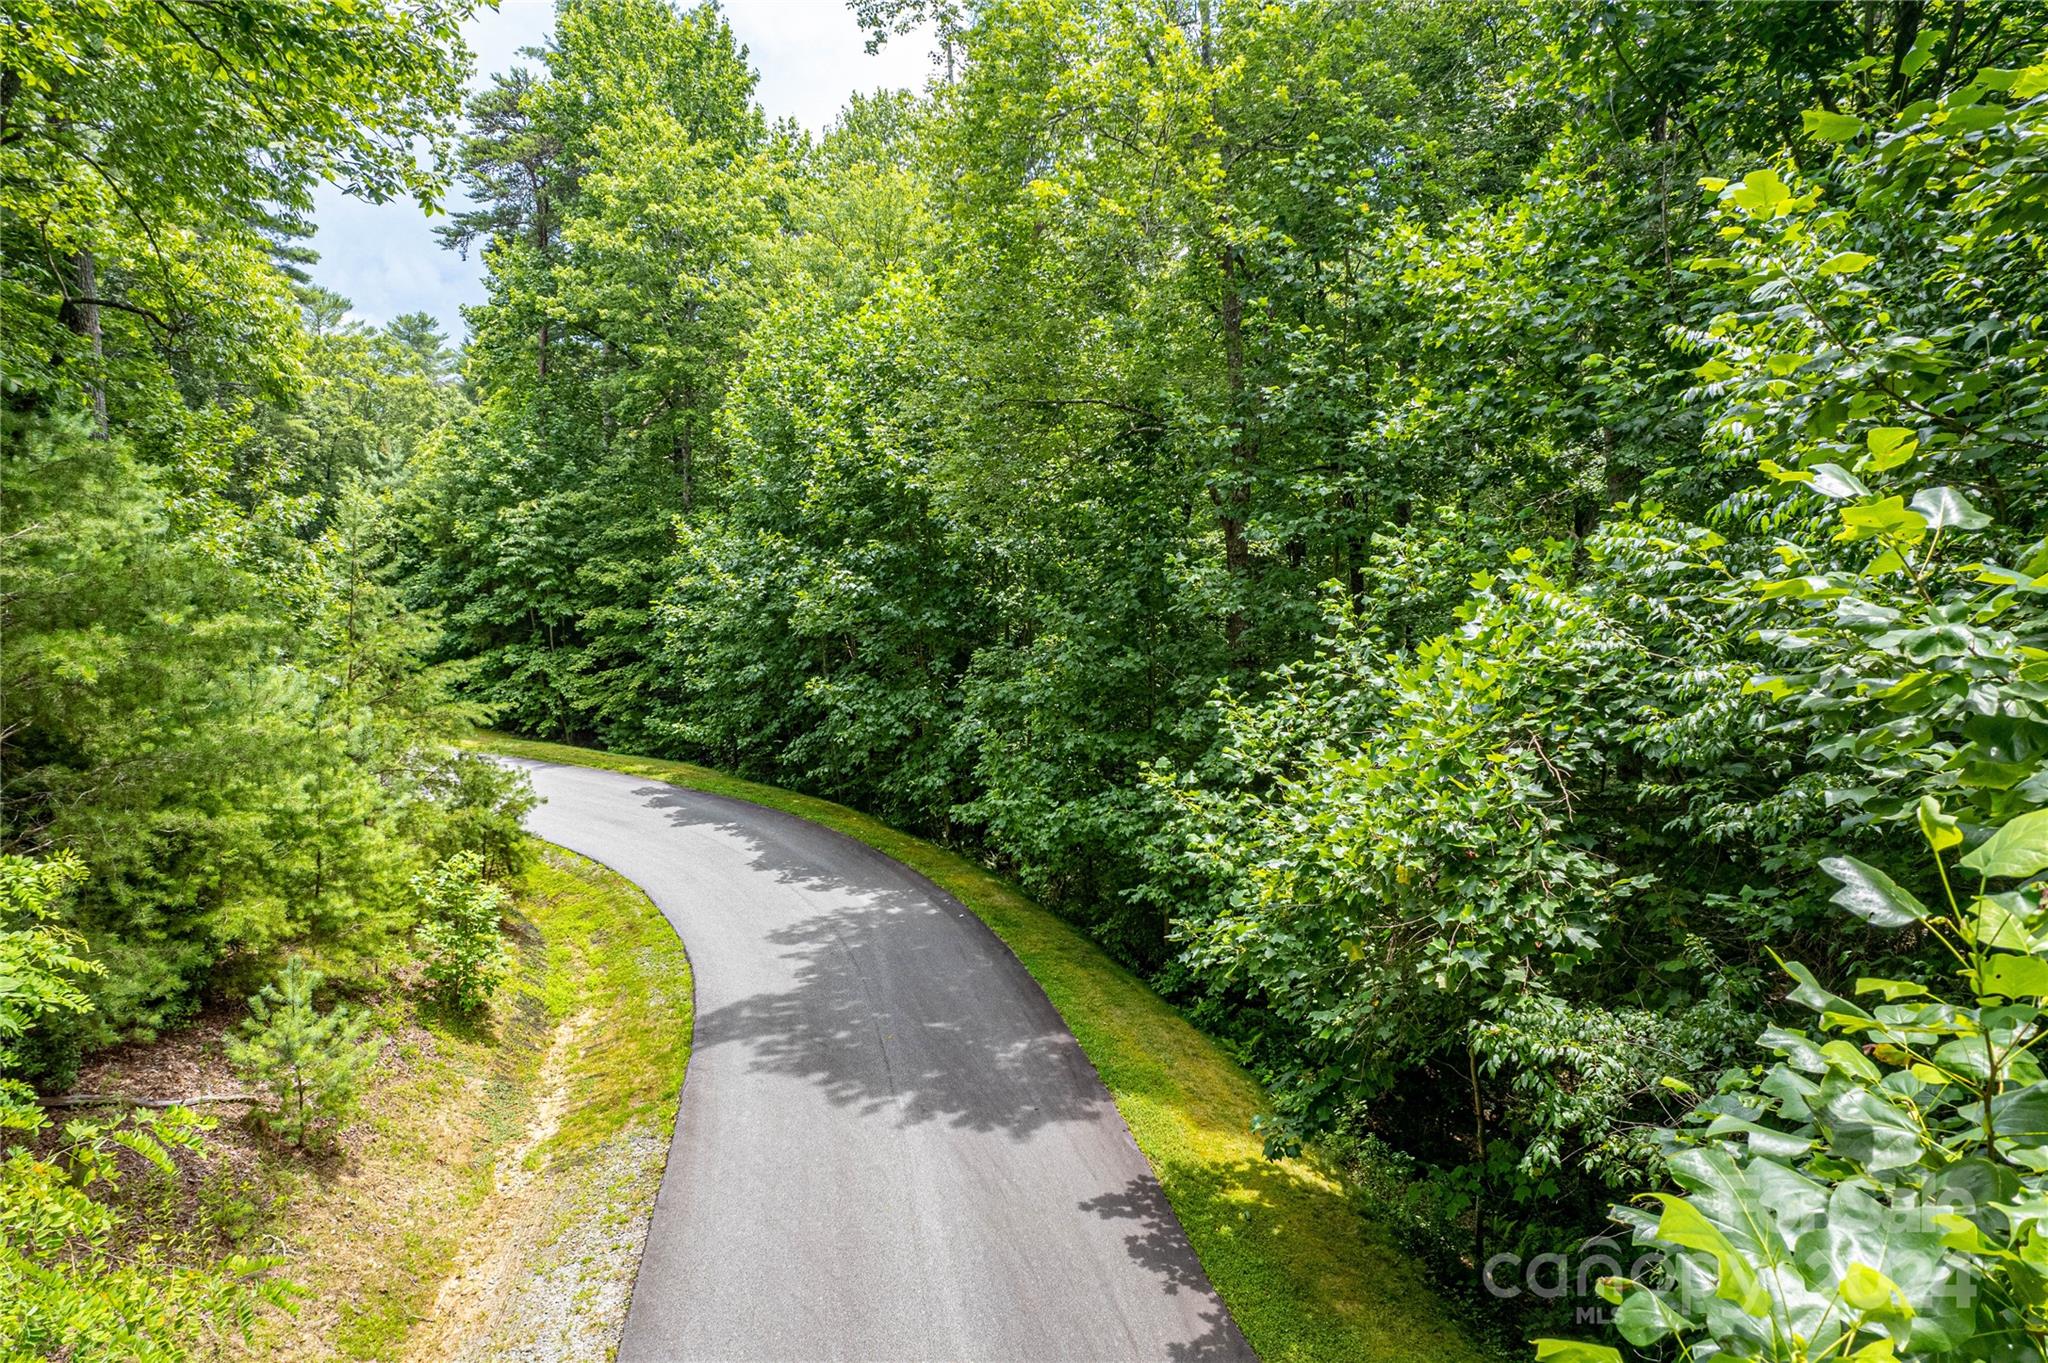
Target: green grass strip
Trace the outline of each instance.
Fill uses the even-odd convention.
[[[505,755],[614,770],[792,813],[853,837],[920,872],[974,911],[1007,944],[1057,1008],[1097,1070],[1162,1185],[1208,1275],[1243,1332],[1266,1363],[1359,1363],[1364,1360],[1440,1363],[1490,1358],[1457,1324],[1420,1269],[1352,1206],[1340,1185],[1312,1160],[1268,1161],[1249,1124],[1265,1103],[1259,1087],[1223,1050],[1079,931],[979,864],[836,803],[728,776],[702,767],[491,734],[476,746]]]

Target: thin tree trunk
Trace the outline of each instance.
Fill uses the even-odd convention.
[[[1467,1045],[1468,1075],[1471,1091],[1476,1153],[1480,1182],[1479,1193],[1474,1202],[1473,1252],[1475,1266],[1483,1277],[1486,1273],[1487,1225],[1487,1201],[1490,1190],[1488,1177],[1485,1115],[1476,1064],[1476,1055],[1468,1039]]]

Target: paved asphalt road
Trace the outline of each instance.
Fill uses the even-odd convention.
[[[1061,1019],[1013,956],[974,915],[922,877],[864,845],[794,816],[608,771],[521,761],[545,801],[527,820],[532,832],[608,865],[642,887],[680,932],[694,965],[697,1023],[677,1129],[619,1353],[620,1360],[946,1360],[950,1363],[1124,1363],[1131,1360],[1253,1360],[1105,1090]]]

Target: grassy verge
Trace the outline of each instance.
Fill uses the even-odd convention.
[[[1315,1161],[1267,1161],[1249,1123],[1264,1101],[1258,1087],[1222,1050],[1078,931],[978,864],[839,805],[690,765],[491,735],[479,746],[508,755],[606,768],[744,800],[799,815],[858,839],[925,875],[979,915],[1012,949],[1064,1018],[1100,1074],[1178,1215],[1201,1261],[1247,1338],[1267,1363],[1354,1363],[1364,1360],[1440,1363],[1488,1357],[1459,1327],[1418,1268],[1352,1206],[1338,1182]]]
[[[395,991],[378,1006],[379,1023],[393,1038],[341,1154],[319,1163],[277,1158],[284,1199],[272,1218],[290,1262],[282,1272],[310,1290],[297,1318],[266,1319],[248,1352],[263,1359],[456,1359],[524,1353],[556,1359],[605,1359],[615,1347],[674,1119],[692,1023],[688,963],[671,929],[639,891],[601,866],[545,846],[521,883],[511,930],[521,958],[521,975],[479,1027],[436,1016]]]

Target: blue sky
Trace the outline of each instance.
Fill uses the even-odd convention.
[[[316,282],[351,299],[357,318],[377,325],[402,312],[424,310],[437,316],[452,339],[465,334],[459,306],[482,301],[481,262],[474,250],[467,261],[439,246],[430,221],[411,200],[375,205],[356,200],[323,183],[316,193],[314,247],[322,256],[311,272]],[[815,132],[833,119],[850,93],[878,88],[921,88],[929,71],[928,44],[919,33],[893,40],[876,57],[865,54],[862,35],[843,0],[727,0],[723,7],[760,78],[756,94],[771,120],[789,114]],[[518,50],[542,42],[552,27],[553,0],[503,0],[496,11],[482,11],[466,25],[465,38],[477,61],[474,85],[518,62]]]

